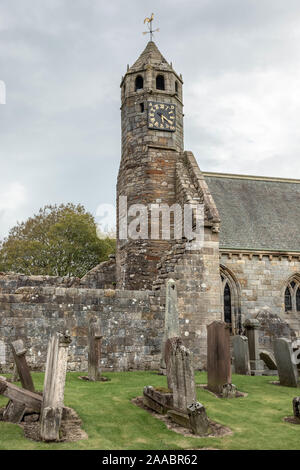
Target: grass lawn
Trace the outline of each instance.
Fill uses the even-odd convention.
[[[292,414],[292,398],[300,394],[296,389],[276,386],[269,384],[273,377],[252,377],[233,375],[233,382],[240,391],[248,393],[248,397],[235,399],[218,399],[205,390],[197,389],[198,400],[205,405],[208,415],[211,419],[227,426],[233,431],[233,435],[217,438],[199,438],[185,437],[167,429],[165,424],[131,403],[130,399],[141,395],[144,385],[166,386],[166,378],[151,372],[104,373],[110,378],[110,382],[89,383],[78,379],[79,373],[68,373],[65,394],[65,404],[75,409],[83,421],[83,426],[89,437],[89,439],[71,443],[51,444],[33,442],[24,438],[22,429],[17,425],[0,422],[0,449],[76,449],[80,450],[91,449],[113,450],[118,449],[164,450],[197,449],[203,447],[210,447],[224,449],[300,449],[300,426],[281,421],[283,417]],[[36,389],[41,390],[43,386],[43,373],[32,373]],[[196,383],[206,383],[206,374],[196,372]],[[7,399],[0,396],[0,408],[6,404]]]

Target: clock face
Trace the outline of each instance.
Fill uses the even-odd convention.
[[[148,126],[150,129],[168,131],[174,132],[175,130],[176,122],[175,105],[166,103],[160,103],[149,101],[148,104]]]

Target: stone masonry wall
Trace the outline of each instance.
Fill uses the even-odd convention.
[[[159,367],[160,351],[163,329],[163,317],[157,294],[151,291],[128,291],[72,288],[38,287],[24,287],[18,289],[15,294],[0,294],[0,344],[5,346],[5,362],[2,350],[0,369],[7,372],[12,365],[12,358],[8,344],[13,339],[23,339],[28,349],[27,359],[31,367],[36,370],[42,370],[45,365],[48,340],[53,332],[69,329],[73,338],[69,356],[69,370],[87,370],[87,345],[88,319],[90,315],[95,315],[100,318],[103,335],[102,347],[103,369],[110,370],[154,369]]]
[[[300,273],[300,262],[299,257],[287,256],[277,256],[258,254],[237,254],[223,253],[221,257],[221,264],[232,271],[240,285],[241,297],[241,308],[242,320],[248,316],[255,316],[264,308],[268,308],[272,313],[277,315],[287,322],[294,331],[296,336],[300,336],[300,313],[292,312],[286,314],[284,306],[284,294],[288,279],[293,275]]]

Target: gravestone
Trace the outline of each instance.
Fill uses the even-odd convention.
[[[59,433],[62,417],[64,402],[64,390],[67,366],[68,350],[71,339],[69,333],[65,331],[65,334],[55,333],[49,341],[48,347],[43,398],[41,413],[41,439],[45,441],[57,441],[59,438]]]
[[[39,413],[41,408],[42,398],[41,396],[37,394],[27,390],[20,388],[13,384],[8,382],[6,378],[0,376],[0,395],[4,396],[10,400],[3,413],[3,417],[4,421],[8,421],[14,423],[18,423],[22,420],[26,410],[32,410],[35,412]]]
[[[102,338],[100,326],[100,320],[95,317],[91,317],[89,321],[88,339],[89,343],[88,356],[88,377],[90,381],[101,381],[101,342]]]
[[[263,350],[259,352],[260,358],[263,361],[267,368],[272,374],[273,375],[277,374],[277,365],[274,357],[273,354],[268,351],[264,350]]]
[[[219,321],[215,321],[207,326],[207,363],[208,389],[217,394],[223,395],[224,385],[231,385],[231,365],[230,342],[230,331],[228,326],[225,322]]]
[[[250,361],[251,375],[262,375],[264,368],[259,356],[259,330],[260,324],[257,319],[250,318],[245,321],[244,326],[246,335],[248,339],[249,355]]]
[[[14,341],[9,344],[12,350],[16,368],[23,388],[30,391],[35,392],[34,386],[29,367],[26,360],[26,356],[27,350],[24,346],[24,341],[20,339]]]
[[[293,414],[295,419],[300,422],[300,397],[295,397],[293,400],[292,404],[293,406]]]
[[[210,432],[208,419],[206,414],[205,407],[200,403],[196,401],[196,390],[194,376],[193,359],[193,355],[182,343],[181,338],[176,337],[167,339],[165,347],[165,354],[168,388],[172,390],[173,394],[173,408],[167,412],[173,421],[183,426],[191,429],[194,434],[200,435],[204,435]]]
[[[166,342],[169,338],[180,337],[179,319],[178,308],[176,282],[172,279],[168,279],[166,283],[166,298],[165,315],[164,334],[162,343],[161,356],[161,371],[165,376],[166,372],[165,349]]]
[[[194,378],[193,355],[182,343],[182,339],[178,338],[172,338],[167,340],[165,349],[165,353],[167,372],[167,376],[168,388],[172,390],[173,394],[173,407],[186,413],[187,406],[196,401],[196,391]]]
[[[242,375],[251,375],[250,366],[249,354],[248,343],[248,338],[245,336],[235,335],[232,339],[233,348],[234,362],[235,373]]]
[[[190,425],[192,432],[197,435],[204,435],[209,433],[210,431],[209,423],[208,419],[204,405],[196,401],[187,407]]]
[[[281,385],[291,387],[298,387],[298,373],[297,366],[293,363],[292,358],[292,346],[291,341],[285,338],[277,338],[274,342],[274,351],[280,383]]]

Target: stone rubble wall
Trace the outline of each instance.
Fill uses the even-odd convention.
[[[163,330],[163,316],[157,293],[150,291],[129,291],[51,287],[21,287],[14,294],[0,293],[0,343],[5,345],[5,363],[0,365],[2,372],[11,370],[13,362],[8,342],[15,339],[23,339],[28,350],[27,357],[30,367],[34,370],[44,370],[48,341],[53,332],[68,329],[73,339],[70,349],[68,370],[87,370],[87,344],[88,320],[91,315],[96,315],[100,320],[103,335],[102,346],[102,362],[104,370],[136,370],[155,369],[159,367],[161,345]]]
[[[14,293],[18,288],[27,286],[28,287],[35,287],[58,286],[67,288],[70,287],[76,287],[80,285],[80,278],[72,277],[50,276],[28,276],[23,274],[13,273],[0,273],[0,293]]]
[[[87,273],[80,281],[80,287],[84,288],[85,287],[93,289],[116,289],[116,262],[115,255],[110,255],[110,259],[99,264],[94,268]]]

